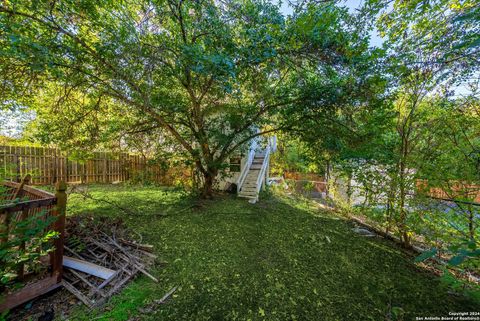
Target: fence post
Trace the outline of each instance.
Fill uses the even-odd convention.
[[[15,156],[16,172],[16,176],[15,180],[18,184],[21,180],[21,167],[20,158],[17,153],[17,148],[15,148]]]
[[[53,274],[57,273],[58,277],[57,281],[60,282],[62,277],[63,254],[64,246],[65,222],[67,195],[66,193],[67,185],[64,181],[60,181],[56,183],[56,191],[55,195],[57,200],[53,215],[57,218],[54,224],[54,230],[59,233],[59,237],[54,241],[55,250],[53,258],[52,266],[52,270]]]
[[[64,181],[66,184],[69,180],[68,162],[68,154],[65,154],[64,159],[64,167],[65,165],[64,169],[65,173],[64,171]]]
[[[104,151],[103,155],[104,159],[103,160],[103,183],[107,183],[108,182],[108,178],[107,174],[108,166],[107,155]]]

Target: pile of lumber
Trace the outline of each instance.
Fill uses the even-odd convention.
[[[103,304],[106,300],[125,286],[127,282],[140,273],[145,275],[157,283],[159,281],[147,271],[153,264],[157,256],[152,253],[153,247],[135,240],[132,233],[125,228],[121,221],[104,218],[100,219],[87,216],[69,217],[66,233],[63,280],[63,286],[85,304],[91,308]]]

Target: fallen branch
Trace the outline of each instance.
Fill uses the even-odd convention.
[[[126,245],[128,245],[144,251],[150,252],[153,251],[153,245],[147,244],[141,244],[134,242],[130,241],[120,238],[119,241],[120,242]]]
[[[154,303],[158,304],[162,304],[177,290],[177,286],[174,287],[164,295],[161,299],[157,300],[154,301]]]
[[[130,215],[136,216],[140,215],[139,213],[128,208],[126,208],[112,201],[107,200],[102,198],[97,198],[91,195],[91,193],[73,187],[71,191],[71,193],[77,193],[84,197],[86,199],[90,199],[97,202],[102,202],[112,206]]]

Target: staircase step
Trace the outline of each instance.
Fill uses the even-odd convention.
[[[256,199],[257,197],[257,195],[253,193],[248,193],[250,194],[238,194],[239,197],[246,198],[251,198]]]
[[[247,186],[245,187],[244,185],[240,191],[240,193],[245,192],[256,192],[256,187],[254,186]]]
[[[241,189],[238,194],[238,197],[246,198],[250,200],[249,202],[256,202],[258,198],[257,190],[258,186],[257,182],[259,178],[260,172],[265,161],[265,155],[262,151],[255,154],[247,174],[244,181]]]
[[[255,201],[257,198],[256,196],[250,196],[240,195],[239,193],[238,197],[247,199]]]

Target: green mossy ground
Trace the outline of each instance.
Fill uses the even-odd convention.
[[[398,320],[414,320],[416,316],[447,316],[449,311],[480,311],[479,304],[461,295],[452,295],[436,276],[414,265],[413,258],[389,241],[377,237],[367,238],[352,232],[352,223],[331,213],[318,210],[301,201],[275,195],[264,195],[257,205],[231,196],[219,196],[215,200],[202,202],[200,207],[190,207],[194,201],[182,192],[149,187],[95,186],[89,190],[97,198],[104,198],[135,210],[138,214],[127,214],[107,204],[84,199],[77,194],[70,195],[68,211],[70,215],[89,212],[99,216],[122,217],[128,226],[142,234],[145,243],[153,244],[157,255],[168,264],[155,267],[151,272],[161,281],[157,283],[140,276],[101,310],[90,312],[80,309],[72,316],[72,320],[127,320],[134,317],[140,320],[396,320],[394,314],[400,315],[404,310],[405,316]],[[180,286],[167,304],[158,305],[142,314],[151,302],[159,299],[174,286]]]

